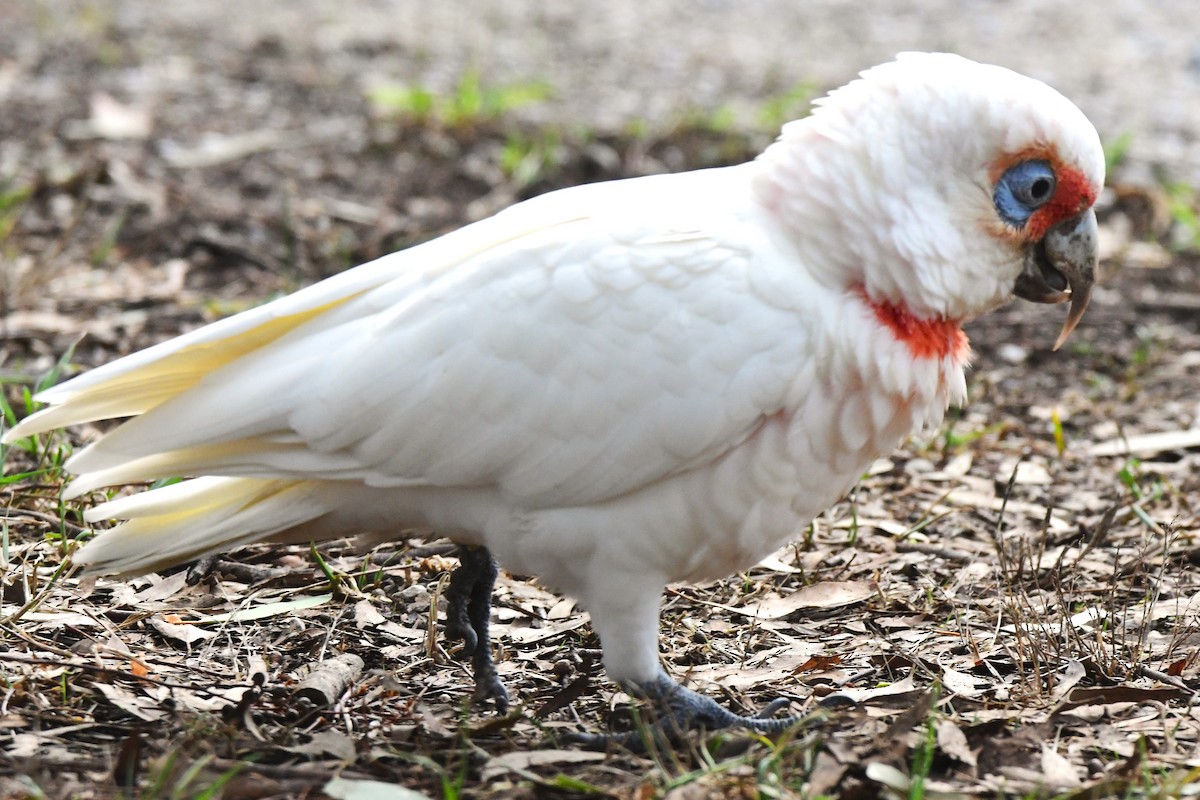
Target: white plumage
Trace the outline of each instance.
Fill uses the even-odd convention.
[[[584,186],[547,194],[424,245],[385,257],[289,296],[99,368],[40,395],[51,406],[20,423],[5,440],[91,419],[134,417],[69,460],[71,497],[105,486],[176,475],[209,476],[98,505],[86,518],[126,520],[79,551],[76,560],[102,572],[141,572],[258,540],[304,541],[364,532],[384,535],[420,525],[495,554],[501,564],[577,596],[591,613],[611,678],[658,698],[657,620],[659,597],[666,582],[720,577],[755,564],[843,494],[875,457],[885,454],[916,426],[938,423],[948,404],[964,402],[967,347],[958,324],[1019,294],[1050,303],[1072,298],[1071,328],[1086,304],[1094,244],[1066,239],[1084,230],[1103,179],[1103,158],[1095,132],[1075,106],[1039,82],[952,56],[909,54],[830,95],[754,162],[734,167]],[[1035,180],[1053,170],[1050,196]],[[1001,199],[1001,183],[1018,199]]]

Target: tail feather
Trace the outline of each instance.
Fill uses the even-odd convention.
[[[31,415],[0,436],[3,444],[60,427],[109,418],[134,418],[70,458],[66,470],[79,476],[64,495],[72,498],[99,487],[172,475],[210,475],[103,504],[86,513],[89,522],[116,517],[125,521],[83,546],[74,557],[91,572],[136,574],[261,540],[289,541],[344,535],[350,518],[328,505],[340,502],[327,489],[335,481],[373,485],[374,478],[342,454],[326,452],[299,441],[278,419],[274,404],[261,394],[288,381],[244,380],[235,396],[221,396],[220,401],[241,411],[234,421],[213,415],[212,396],[204,393],[204,379],[231,370],[277,369],[304,375],[302,359],[277,357],[290,338],[299,339],[327,328],[356,323],[393,309],[480,254],[527,235],[586,218],[591,196],[613,191],[607,184],[534,199],[443,237],[360,266],[285,297],[122,358],[39,393],[34,399],[50,406]],[[409,481],[394,479],[388,486],[407,485]]]
[[[137,574],[152,571],[258,541],[314,521],[329,511],[313,482],[300,480],[271,480],[236,478],[200,478],[103,503],[87,511],[84,519],[91,523],[114,518],[126,521],[84,545],[73,558],[90,573]]]
[[[169,476],[218,474],[229,477],[275,478],[284,475],[319,474],[323,479],[360,478],[365,470],[350,452],[316,452],[299,442],[273,441],[265,437],[254,437],[157,453],[115,464],[102,469],[80,468],[74,457],[66,463],[67,470],[79,475],[64,489],[63,500],[70,500],[100,488],[154,480]]]
[[[313,307],[286,314],[274,313],[267,307],[231,318],[124,358],[40,393],[34,398],[53,405],[27,417],[6,433],[1,441],[8,443],[27,436],[65,426],[98,420],[139,415],[186,391],[211,372],[269,344],[308,321],[354,298],[361,290]]]

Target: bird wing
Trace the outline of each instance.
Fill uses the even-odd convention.
[[[351,271],[336,288],[314,293],[305,303],[260,308],[257,319],[233,320],[175,353],[236,353],[213,369],[175,382],[156,403],[129,401],[122,409],[139,415],[71,459],[72,495],[106,485],[180,474],[358,480],[374,486],[495,486],[529,504],[562,505],[602,501],[718,456],[736,445],[782,405],[806,336],[795,313],[765,297],[753,283],[756,263],[781,259],[736,167],[568,190],[517,206],[509,224],[465,230],[404,254],[402,264]],[[142,364],[81,390],[120,397],[122,384],[155,360],[144,355]],[[297,324],[270,339],[262,331],[282,318]]]

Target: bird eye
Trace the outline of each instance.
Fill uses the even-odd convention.
[[[1002,219],[1007,223],[1015,227],[1022,227],[1035,210],[1048,203],[1053,196],[1056,188],[1056,176],[1049,162],[1042,160],[1036,160],[1018,163],[1007,170],[997,183],[994,192],[994,203]]]

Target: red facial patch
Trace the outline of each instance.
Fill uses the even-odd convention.
[[[938,317],[931,319],[921,319],[913,315],[908,309],[887,302],[873,302],[864,296],[864,300],[872,310],[879,322],[889,329],[897,340],[905,344],[915,358],[925,358],[942,359],[949,355],[960,361],[965,361],[969,354],[969,342],[959,322]]]
[[[1051,164],[1057,176],[1057,183],[1055,193],[1051,200],[1031,215],[1026,225],[1026,231],[1030,240],[1039,241],[1049,229],[1058,223],[1076,216],[1089,208],[1095,203],[1096,195],[1090,184],[1081,172],[1052,160]]]

